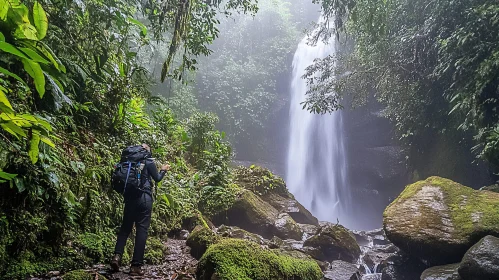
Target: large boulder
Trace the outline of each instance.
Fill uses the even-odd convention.
[[[384,228],[388,239],[398,247],[410,254],[433,265],[439,265],[459,262],[466,251],[481,238],[489,234],[499,235],[499,194],[487,191],[477,191],[450,180],[438,177],[431,177],[423,181],[419,181],[408,186],[386,209],[384,213]]]
[[[251,191],[261,197],[265,201],[274,207],[281,213],[288,213],[297,223],[318,225],[318,221],[304,206],[300,204],[288,190],[283,179],[280,177],[275,175],[269,170],[265,168],[254,165],[250,167],[239,167],[234,171],[236,182],[239,186]]]
[[[308,254],[319,260],[324,261],[342,260],[349,262],[355,262],[359,258],[361,251],[354,237],[347,229],[340,225],[327,224],[320,228],[318,233],[305,241],[303,245],[304,246],[303,250]]]
[[[461,280],[463,279],[459,276],[458,271],[459,264],[448,264],[450,265],[438,266],[432,267],[425,270],[422,274],[420,278],[422,280]]]
[[[278,251],[274,250],[265,249],[253,242],[240,239],[224,239],[214,245],[210,246],[199,262],[196,274],[198,280],[205,280],[218,279],[222,280],[245,279],[264,280],[268,279],[281,280],[293,279],[298,280],[321,280],[323,275],[320,268],[315,261],[305,256],[304,259],[282,254]]]
[[[409,256],[403,252],[399,252],[389,257],[380,264],[382,276],[381,280],[414,280],[419,279],[423,271],[428,267],[418,260]]]
[[[191,248],[190,253],[194,258],[199,259],[205,253],[209,246],[217,242],[219,238],[212,230],[204,226],[198,225],[194,229],[188,237],[185,244]]]
[[[216,224],[224,224],[233,226],[237,226],[243,229],[260,235],[268,239],[277,236],[285,239],[290,238],[300,240],[303,235],[302,231],[296,222],[286,213],[281,213],[268,203],[264,201],[258,196],[251,191],[245,190],[240,195],[232,206],[227,211],[216,216],[213,220]]]
[[[474,280],[478,279],[483,280],[488,280],[499,279],[499,238],[491,236],[486,236],[468,250],[464,256],[458,270],[463,280]]]

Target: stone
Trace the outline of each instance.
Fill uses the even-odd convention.
[[[359,258],[361,251],[354,237],[347,229],[340,225],[326,224],[319,230],[318,234],[313,236],[305,241],[303,245],[305,247],[309,247],[313,248],[309,253],[315,258],[322,261],[345,260],[343,261],[354,262]]]
[[[265,238],[269,239],[275,236],[285,239],[290,238],[301,240],[303,233],[298,225],[287,213],[281,213],[268,203],[264,201],[258,196],[251,191],[245,190],[240,195],[232,206],[227,211],[216,216],[213,220],[216,224],[224,224],[232,226],[237,226],[252,233],[258,234]]]
[[[474,279],[486,280],[499,279],[499,238],[490,235],[483,238],[469,249],[464,256],[458,270],[459,274],[463,280],[476,280]]]
[[[361,275],[356,265],[341,260],[337,260],[332,262],[328,270],[324,272],[324,280],[361,280]]]
[[[384,230],[389,240],[399,248],[431,265],[441,265],[459,262],[467,250],[481,238],[489,234],[499,235],[499,193],[484,191],[477,191],[450,180],[439,177],[431,177],[423,181],[419,181],[408,186],[386,209],[384,213]]]
[[[217,230],[217,232],[220,236],[225,237],[241,239],[249,240],[262,245],[266,243],[266,241],[261,236],[247,231],[235,226],[229,226],[221,225]]]
[[[262,279],[285,280],[291,279],[298,280],[318,280],[322,279],[322,272],[318,264],[309,257],[298,252],[289,252],[285,254],[277,250],[266,249],[255,243],[247,240],[226,238],[210,247],[199,261],[196,274],[198,280],[212,280],[214,274],[218,275],[216,279]]]
[[[311,214],[307,209],[296,200],[292,194],[283,195],[271,192],[270,192],[260,197],[267,202],[275,208],[280,212],[289,214],[295,222],[303,224],[308,224],[318,226],[319,224],[318,219]]]
[[[420,279],[423,280],[462,280],[462,279],[459,275],[457,270],[459,266],[459,263],[455,264],[454,264],[439,266],[432,267],[425,270],[422,274]]]
[[[377,268],[379,273],[380,269],[382,274],[381,280],[414,280],[419,279],[423,271],[428,267],[419,260],[409,256],[403,252],[399,252],[396,254],[391,256],[383,262],[378,265],[382,267],[382,269]]]
[[[215,243],[219,240],[219,237],[210,229],[200,225],[197,225],[188,237],[185,244],[191,248],[190,253],[194,258],[199,259],[205,253],[209,246]]]
[[[480,188],[480,190],[485,191],[489,191],[499,193],[499,184],[495,184],[493,185],[487,186]]]

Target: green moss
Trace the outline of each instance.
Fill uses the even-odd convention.
[[[167,247],[164,245],[162,240],[156,237],[149,237],[146,242],[146,248],[144,258],[148,264],[161,264],[164,259],[167,253]]]
[[[319,249],[317,253],[320,253],[315,257],[323,261],[328,261],[340,259],[346,261],[353,262],[357,260],[361,252],[359,245],[357,243],[355,238],[347,229],[340,225],[328,225],[321,228],[318,234],[305,241],[303,245]]]
[[[61,278],[64,280],[97,280],[95,279],[103,280],[107,279],[107,278],[101,275],[99,275],[96,277],[95,273],[91,273],[87,271],[83,270],[74,270],[76,271],[72,271],[66,274]]]
[[[196,226],[189,236],[186,241],[187,246],[191,247],[191,255],[198,259],[205,253],[209,246],[217,242],[219,238],[211,229],[201,226]]]
[[[239,166],[234,172],[236,176],[236,183],[240,186],[246,189],[253,191],[259,195],[263,195],[269,193],[269,192],[276,193],[287,196],[291,196],[286,187],[285,182],[282,178],[274,174],[269,170],[265,168],[258,166],[253,165],[250,167]]]
[[[99,234],[91,233],[85,233],[78,235],[75,241],[75,246],[82,251],[85,256],[89,258],[91,262],[97,263],[106,261],[112,253],[112,249],[114,244],[114,235],[110,233],[103,233]]]
[[[487,234],[494,233],[499,234],[499,193],[477,191],[448,179],[434,176],[407,186],[397,199],[385,210],[384,216],[393,215],[397,213],[390,213],[392,204],[401,203],[405,200],[415,195],[425,186],[432,186],[437,187],[442,191],[444,203],[449,207],[449,213],[454,229],[454,237],[472,241],[480,238]],[[427,214],[432,212],[421,208],[421,212]],[[438,218],[430,215],[426,220]]]
[[[256,243],[244,240],[236,239],[225,239],[214,245],[212,245],[202,257],[198,266],[197,276],[199,280],[210,280],[215,273],[220,280],[264,280],[271,279],[275,280],[284,279],[307,280],[317,280],[322,279],[322,272],[316,262],[311,259],[300,259],[282,254],[274,250],[263,249]]]

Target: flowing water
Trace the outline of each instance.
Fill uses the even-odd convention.
[[[323,115],[312,114],[302,108],[301,102],[305,101],[307,89],[306,80],[302,78],[306,68],[317,58],[323,58],[337,51],[337,42],[333,40],[327,44],[320,41],[314,47],[307,44],[308,38],[304,38],[298,46],[293,61],[293,72],[291,88],[290,125],[286,180],[289,188],[296,198],[320,220],[338,222],[347,227],[352,226],[348,211],[350,203],[350,194],[347,176],[347,167],[345,151],[344,131],[341,111]]]

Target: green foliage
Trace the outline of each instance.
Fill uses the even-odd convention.
[[[200,261],[197,274],[198,279],[211,279],[212,275],[216,273],[217,277],[222,280],[237,279],[252,279],[256,280],[271,279],[298,279],[305,280],[322,279],[323,275],[319,267],[315,261],[311,259],[299,259],[284,255],[282,255],[276,251],[261,248],[258,244],[249,241],[237,239],[225,239],[209,247],[207,251],[203,256]]]
[[[146,246],[146,251],[144,257],[145,261],[149,264],[160,264],[164,262],[164,259],[167,253],[167,247],[163,244],[162,240],[156,237],[152,237],[147,239]]]
[[[455,131],[458,129],[474,133],[477,145],[473,149],[478,156],[498,166],[498,128],[499,116],[497,110],[499,100],[497,93],[499,68],[497,62],[499,39],[497,32],[489,32],[499,27],[497,16],[499,8],[496,2],[488,0],[474,1],[432,1],[428,0],[414,1],[398,0],[382,1],[361,0],[319,1],[328,20],[324,23],[316,34],[316,38],[328,38],[332,33],[343,30],[354,38],[355,44],[350,55],[330,57],[319,61],[308,69],[307,77],[311,88],[305,106],[312,111],[324,113],[338,109],[345,93],[353,93],[354,103],[363,104],[374,90],[377,99],[387,106],[383,113],[395,123],[401,138],[412,145],[411,149],[416,151],[428,145],[436,133],[448,134],[450,139],[463,138],[466,134]],[[336,19],[335,30],[327,29],[327,23],[335,18],[347,18],[344,22]]]
[[[150,144],[158,161],[169,161],[172,167],[164,182],[157,186],[148,256],[149,262],[159,262],[165,252],[159,240],[171,230],[179,227],[182,220],[200,212],[213,213],[227,207],[234,192],[229,166],[232,155],[231,148],[223,139],[223,133],[214,130],[216,117],[193,116],[192,120],[178,121],[164,102],[152,96],[148,90],[152,76],[142,65],[137,56],[140,49],[149,46],[150,36],[164,36],[163,32],[175,28],[175,18],[169,12],[146,25],[140,17],[141,12],[154,17],[166,11],[160,2],[155,2],[154,12],[135,1],[81,1],[77,2],[45,1],[28,1],[24,4],[16,0],[0,0],[0,157],[0,245],[0,279],[18,279],[52,270],[67,271],[97,262],[104,262],[109,258],[123,209],[123,199],[110,189],[110,173],[122,150],[127,145],[145,142]],[[204,46],[208,39],[191,37],[181,40]],[[227,6],[227,10],[243,8],[243,1]],[[218,186],[213,191],[205,186]],[[126,251],[132,251],[130,242]],[[215,13],[203,16],[214,17]],[[200,25],[206,24],[198,18]]]
[[[273,174],[270,170],[257,166],[253,165],[249,167],[240,166],[234,170],[235,180],[236,184],[257,194],[261,196],[266,194],[270,192],[273,192],[284,195],[289,195],[284,180],[280,177]]]
[[[61,278],[64,280],[106,280],[107,278],[99,274],[95,275],[95,273],[91,273],[87,271],[83,270],[74,270],[76,271],[72,271],[66,274]]]

